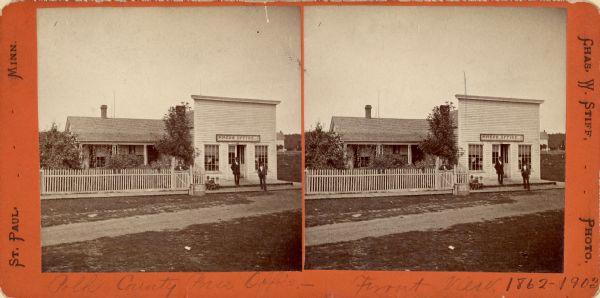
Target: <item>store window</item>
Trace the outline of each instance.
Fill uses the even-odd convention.
[[[470,144],[468,148],[469,148],[468,152],[469,164],[469,170],[477,171],[481,171],[483,168],[482,169],[483,157],[483,145],[479,144]]]
[[[236,146],[234,145],[229,145],[228,148],[228,164],[231,165],[235,160]]]
[[[268,169],[268,146],[266,145],[256,145],[255,148],[255,169],[258,169],[258,164],[263,163]]]
[[[521,169],[523,164],[524,163],[531,164],[531,145],[519,145],[518,148],[519,165],[519,169]]]
[[[204,161],[205,165],[205,170],[208,171],[219,171],[219,145],[205,145]]]

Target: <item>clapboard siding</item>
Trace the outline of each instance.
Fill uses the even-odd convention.
[[[483,172],[488,176],[494,176],[495,172],[492,161],[492,145],[496,142],[480,142],[480,134],[524,134],[524,142],[503,142],[510,145],[510,172],[513,178],[520,177],[518,166],[518,144],[531,145],[532,151],[532,178],[536,179],[540,177],[540,162],[539,158],[540,150],[539,104],[502,101],[482,100],[464,100],[459,100],[458,109],[458,122],[459,130],[458,134],[459,146],[464,150],[464,154],[459,158],[459,162],[468,167],[468,144],[483,144]]]
[[[259,134],[261,137],[261,142],[267,142],[276,141],[276,109],[275,105],[232,102],[227,102],[203,100],[195,100],[194,129],[196,140],[203,143],[216,142],[216,134],[238,134],[255,135]]]
[[[212,175],[228,178],[233,178],[228,161],[228,142],[216,142],[216,134],[247,135],[260,135],[260,143],[238,143],[246,145],[246,173],[249,178],[257,179],[257,174],[255,170],[255,145],[268,145],[268,177],[275,179],[277,175],[276,123],[276,105],[272,104],[251,103],[245,102],[209,100],[196,99],[194,105],[194,145],[201,151],[195,163],[197,167],[204,169],[204,144],[210,144],[219,145],[219,172]]]

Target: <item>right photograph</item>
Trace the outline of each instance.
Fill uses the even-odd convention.
[[[304,12],[305,241],[305,270],[459,271],[480,272],[563,272],[566,91],[566,10],[557,8],[364,6],[308,6]]]

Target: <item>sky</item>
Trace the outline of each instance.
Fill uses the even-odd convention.
[[[86,116],[99,117],[101,104],[108,104],[108,115],[114,117],[161,119],[169,108],[183,101],[194,105],[190,95],[203,95],[278,100],[276,129],[285,133],[299,133],[301,129],[300,32],[300,10],[296,7],[181,7],[177,8],[57,8],[38,9],[38,109],[40,130],[48,129],[54,121],[63,129],[67,116]]]
[[[425,119],[433,107],[450,100],[457,106],[455,94],[465,94],[465,76],[467,94],[475,95],[540,99],[545,100],[540,109],[540,128],[550,133],[565,132],[566,76],[566,11],[562,9],[546,8],[452,7],[367,7],[363,6],[329,7],[305,7],[305,129],[310,129],[319,121],[328,128],[332,116],[364,116],[364,105],[373,105],[373,117]]]

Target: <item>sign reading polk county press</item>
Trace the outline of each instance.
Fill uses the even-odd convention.
[[[487,141],[508,142],[523,142],[524,140],[524,135],[522,134],[480,134],[480,141]]]
[[[260,142],[260,135],[242,135],[222,134],[217,134],[216,137],[216,141],[219,142]]]

